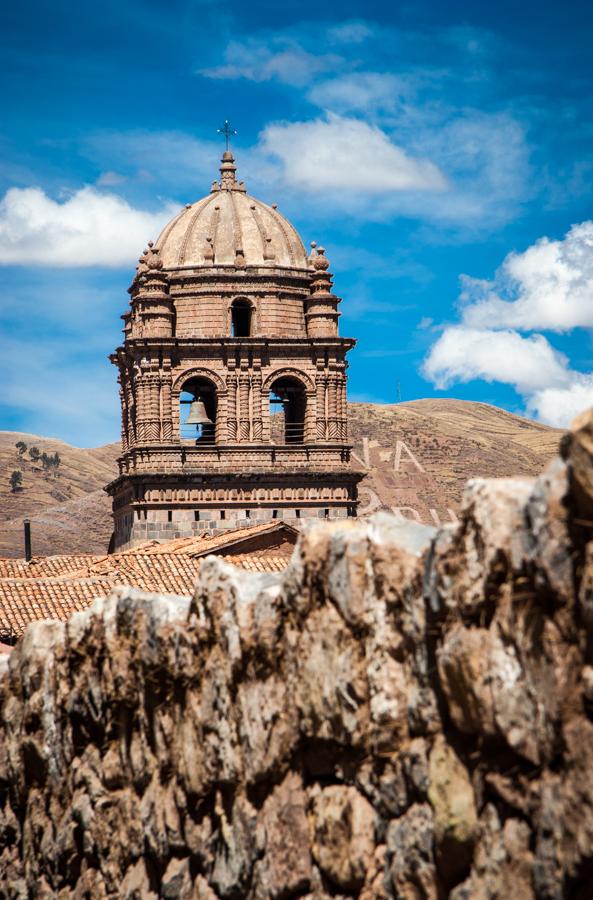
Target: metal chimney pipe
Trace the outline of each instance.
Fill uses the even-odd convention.
[[[26,562],[30,562],[32,558],[31,539],[31,525],[29,519],[24,519],[24,532],[25,554],[25,558]]]

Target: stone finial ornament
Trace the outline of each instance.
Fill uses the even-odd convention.
[[[239,186],[236,180],[236,167],[234,158],[232,152],[227,149],[223,154],[221,162],[220,171],[221,178],[220,187],[223,190],[238,190]]]
[[[311,244],[312,252],[308,259],[308,263],[312,270],[310,277],[310,289],[311,293],[306,314],[308,334],[313,337],[323,337],[338,336],[338,320],[339,314],[337,310],[340,299],[332,293],[332,275],[329,270],[329,261],[325,255],[325,248],[318,246],[314,240]]]
[[[148,268],[146,262],[147,257],[149,248],[147,247],[144,251],[139,258],[137,267],[136,268],[136,278],[140,278],[143,274],[144,275]]]
[[[325,249],[322,247],[318,247],[316,256],[313,259],[313,265],[316,270],[324,271],[329,268],[329,260],[325,256]]]
[[[158,248],[155,248],[153,243],[151,240],[148,244],[148,248],[145,254],[145,263],[147,270],[159,270],[163,268],[163,263],[160,257]]]

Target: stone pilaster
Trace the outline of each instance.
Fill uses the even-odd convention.
[[[316,416],[316,391],[312,390],[306,392],[306,402],[303,441],[307,444],[314,444],[316,440],[317,423]]]
[[[340,434],[338,408],[338,382],[339,376],[333,372],[328,378],[328,439],[333,441],[340,439]]]
[[[161,437],[164,442],[173,442],[173,426],[172,403],[172,380],[170,364],[168,362],[163,364],[163,368],[161,372],[160,386],[161,408]]]
[[[226,378],[227,390],[227,439],[231,444],[237,440],[237,392],[238,380],[237,375],[233,373],[229,373]]]
[[[255,370],[252,375],[251,382],[252,414],[252,441],[261,443],[263,435],[262,404],[262,376],[260,370]]]
[[[218,393],[217,398],[217,408],[214,432],[214,440],[215,444],[225,443],[228,439],[228,415],[229,399],[227,390],[223,390]]]
[[[128,448],[128,413],[126,397],[123,382],[124,377],[121,371],[118,380],[118,390],[121,408],[121,439],[122,451],[126,452]]]
[[[146,379],[148,375],[140,370],[137,373],[135,381],[136,385],[136,412],[137,434],[137,439],[139,443],[144,443],[147,439],[147,423],[149,415],[148,406],[148,393]]]
[[[346,441],[348,438],[348,422],[347,405],[346,384],[347,380],[345,374],[341,373],[338,377],[338,396],[339,402],[338,406],[339,426],[339,435],[340,439]]]
[[[137,412],[135,388],[133,377],[133,370],[126,369],[125,374],[124,387],[124,391],[126,399],[128,432],[127,439],[128,446],[135,444],[137,440]]]
[[[160,438],[160,377],[158,372],[151,372],[144,376],[146,395],[146,407],[147,409],[145,439],[150,442],[158,442]]]
[[[322,441],[326,439],[327,435],[326,395],[327,391],[327,376],[323,373],[318,373],[316,380],[316,439]]]
[[[250,424],[249,405],[250,383],[250,375],[246,372],[242,372],[239,376],[239,439],[243,442],[249,441],[250,437]]]

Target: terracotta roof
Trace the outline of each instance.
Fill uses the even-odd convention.
[[[75,611],[85,609],[97,596],[105,596],[115,585],[129,585],[151,592],[174,595],[192,595],[202,560],[180,552],[164,553],[164,545],[160,545],[161,553],[124,553],[101,557],[51,557],[54,570],[62,569],[63,577],[35,577],[32,573],[32,563],[27,572],[28,577],[0,577],[0,635],[20,635],[31,621],[48,618],[66,620]],[[286,559],[279,556],[241,554],[234,556],[226,556],[225,560],[249,571],[270,572],[282,571],[286,565]],[[78,560],[79,567],[73,574],[68,568],[71,559]],[[85,565],[79,566],[82,558]]]
[[[0,559],[0,578],[24,578],[61,577],[69,574],[85,577],[94,570],[98,563],[105,562],[110,569],[112,561],[145,555],[190,555],[197,558],[222,550],[230,550],[236,546],[236,555],[240,554],[240,545],[244,542],[260,536],[268,535],[277,532],[288,534],[296,540],[298,530],[284,521],[270,522],[230,531],[214,536],[195,536],[164,542],[153,540],[132,548],[110,555],[95,555],[87,554],[35,557],[28,563],[23,559]]]
[[[282,557],[264,556],[258,556],[245,554],[245,555],[236,556],[228,555],[223,558],[227,562],[250,571],[271,572],[279,572],[284,570],[287,565],[287,559]]]
[[[126,551],[118,555],[135,556],[141,554],[151,555],[170,554],[178,554],[198,556],[204,556],[260,536],[281,532],[288,533],[296,538],[299,533],[297,529],[283,521],[259,524],[244,528],[231,530],[215,536],[200,536],[176,539],[162,543],[151,541]]]
[[[0,631],[21,634],[30,622],[41,619],[58,619],[64,621],[74,612],[85,609],[96,597],[105,595],[111,589],[112,583],[108,578],[82,579],[32,578],[16,579],[0,579]]]
[[[276,533],[296,538],[298,531],[283,520],[230,531],[216,536],[183,538],[163,543],[152,541],[135,548],[115,554],[38,557],[27,563],[23,560],[0,559],[0,634],[21,634],[29,622],[45,618],[67,619],[74,611],[86,608],[95,597],[106,595],[114,585],[129,585],[151,592],[189,596],[193,593],[202,559],[207,555],[225,552],[225,560],[249,571],[260,572],[278,572],[285,568],[287,561],[280,548],[271,547],[253,552],[241,553],[241,548],[252,549],[252,539]]]
[[[103,557],[88,555],[78,555],[68,556],[59,555],[46,557],[35,557],[28,563],[23,559],[0,559],[0,578],[28,578],[61,577],[65,575],[77,573],[86,566],[90,565]]]
[[[157,555],[138,554],[134,556],[115,555],[106,557],[96,562],[89,570],[89,575],[114,579],[119,584],[126,584],[152,592],[174,594],[191,595],[198,577],[199,563],[186,556],[162,553]]]

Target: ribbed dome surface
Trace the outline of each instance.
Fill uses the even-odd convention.
[[[166,270],[180,267],[245,266],[258,266],[307,269],[309,265],[305,248],[295,228],[273,208],[248,195],[242,183],[236,182],[234,159],[228,150],[223,156],[220,182],[214,182],[210,195],[188,206],[164,228],[155,245]]]

